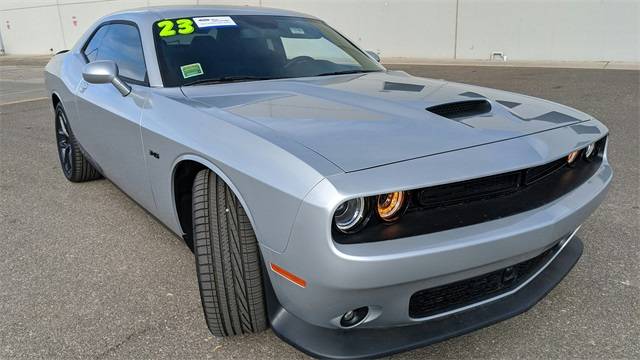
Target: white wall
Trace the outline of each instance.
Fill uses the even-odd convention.
[[[488,59],[492,51],[502,51],[511,60],[640,61],[640,0],[363,0],[0,0],[0,32],[7,54],[46,54],[71,47],[87,27],[99,17],[118,10],[152,5],[185,4],[235,4],[293,9],[318,16],[365,48],[377,51],[384,57],[426,58],[435,59]]]
[[[312,14],[320,18],[363,47],[378,52],[385,57],[411,57],[452,58],[454,49],[455,19],[456,2],[452,1],[386,0],[370,0],[364,1],[342,0],[262,0],[263,6],[289,9]]]
[[[44,54],[49,53],[51,49],[55,50],[64,48],[65,44],[62,35],[62,29],[57,14],[57,8],[55,5],[55,0],[29,1],[10,1],[4,0],[0,3],[0,34],[4,46],[5,52],[20,54]],[[20,4],[34,5],[32,7],[26,8]],[[3,8],[9,8],[13,10],[1,10]]]
[[[640,2],[631,0],[517,1],[487,1],[461,0],[459,6],[457,57],[465,59],[486,59],[492,51],[503,51],[510,59],[521,60],[625,61],[640,61]]]

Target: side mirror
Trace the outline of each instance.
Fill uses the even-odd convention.
[[[380,58],[377,53],[376,53],[372,51],[367,50],[366,53],[372,58],[378,62],[382,61],[380,59]]]
[[[93,84],[102,84],[111,83],[123,96],[127,96],[131,91],[131,87],[119,77],[119,73],[117,65],[114,61],[108,60],[100,60],[98,61],[90,62],[84,66],[82,74],[84,80]]]

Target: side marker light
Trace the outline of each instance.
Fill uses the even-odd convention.
[[[273,263],[270,263],[270,267],[272,271],[295,284],[303,288],[306,288],[306,281],[303,279],[288,271]]]

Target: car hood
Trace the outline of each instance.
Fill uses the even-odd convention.
[[[592,119],[588,115],[555,103],[519,94],[474,86],[416,77],[397,71],[309,78],[183,87],[183,94],[204,106],[225,112],[233,122],[233,117],[241,117],[270,128],[279,134],[293,140],[314,151],[345,171],[349,172],[519,137]],[[446,106],[436,113],[426,110],[434,106],[459,102],[467,105],[480,104],[478,109],[464,112],[462,108]]]

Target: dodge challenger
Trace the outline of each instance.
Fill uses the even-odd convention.
[[[46,85],[54,111],[55,135],[62,172],[72,183],[107,178],[193,248],[204,317],[213,336],[227,336],[258,332],[270,327],[285,341],[312,356],[332,358],[376,357],[424,346],[510,318],[534,306],[571,270],[583,251],[576,231],[603,200],[613,175],[607,159],[608,129],[592,116],[556,103],[509,92],[414,76],[382,67],[376,54],[366,51],[316,17],[289,11],[246,7],[161,7],[126,11],[104,17],[91,26],[71,50],[55,55],[45,68]]]

